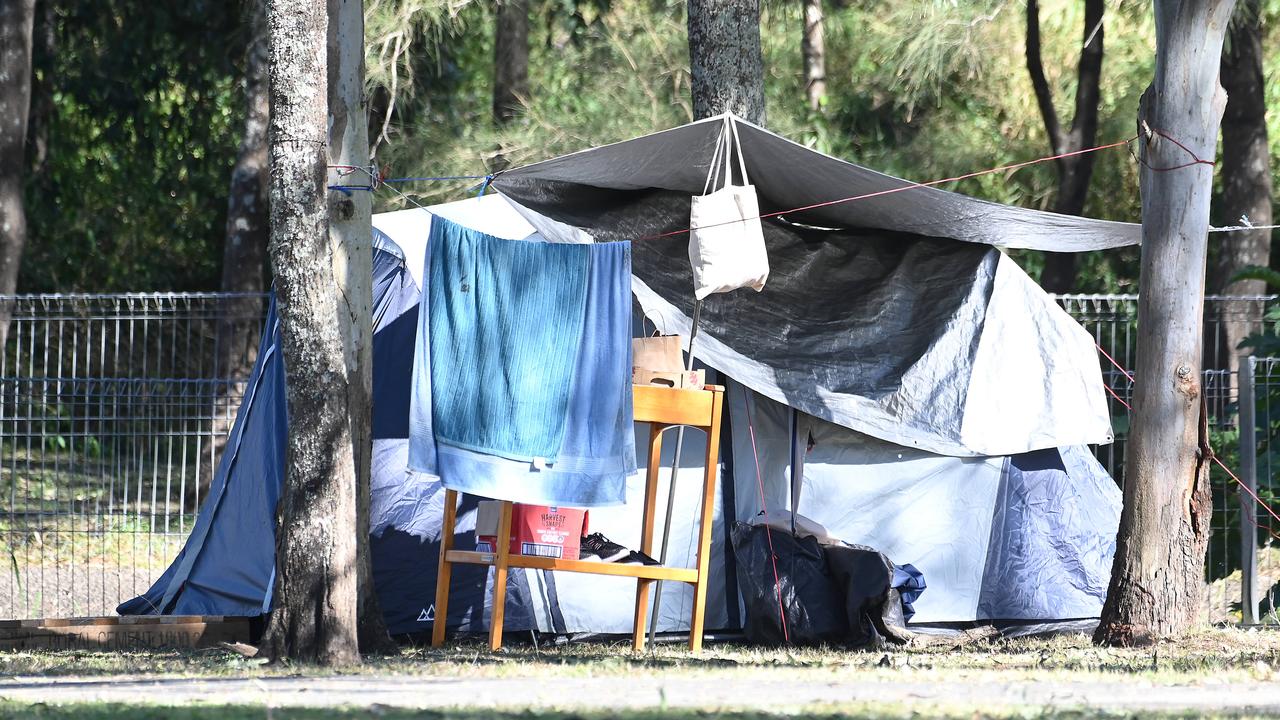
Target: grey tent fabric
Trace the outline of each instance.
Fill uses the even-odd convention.
[[[785,215],[790,222],[818,227],[879,229],[986,244],[998,247],[1068,252],[1091,251],[1139,244],[1141,225],[1083,218],[998,204],[931,187],[925,187],[817,152],[732,115],[709,118],[679,127],[505,171],[496,177],[493,185],[503,193],[558,220],[564,212],[546,212],[535,199],[541,185],[546,192],[561,184],[587,186],[605,191],[638,192],[671,191],[683,197],[683,220],[658,232],[668,232],[688,227],[688,195],[701,194],[719,134],[726,120],[737,125],[748,175],[761,197],[761,212],[768,213],[860,197],[856,199]],[[579,227],[623,224],[625,211],[611,207],[596,217],[569,223]],[[656,230],[631,217],[624,220],[631,229]],[[643,232],[627,237],[612,235],[600,239],[638,239],[657,232]],[[625,236],[630,228],[618,226],[614,232]]]
[[[1086,448],[1049,449],[1010,457],[952,458],[899,446],[802,414],[795,432],[806,447],[799,498],[790,483],[792,409],[730,382],[728,407],[732,423],[737,518],[752,518],[762,511],[784,518],[790,509],[821,524],[831,535],[846,542],[872,546],[899,562],[914,564],[924,575],[929,587],[915,603],[914,623],[1087,618],[1099,615],[1108,585],[1121,504],[1119,488]],[[757,454],[760,466],[759,487],[753,466]]]
[[[1134,227],[1006,207],[932,189],[916,189],[874,199],[891,205],[843,204],[763,221],[772,274],[762,293],[739,291],[707,297],[700,314],[698,358],[762,394],[812,415],[900,445],[953,456],[1003,456],[1052,447],[1111,442],[1112,434],[1097,357],[1091,338],[1007,257],[989,244],[1005,244],[1002,238],[1037,236],[1033,245],[1049,247],[1054,238],[1073,237],[1089,247],[1125,244],[1137,237]],[[646,314],[664,332],[690,334],[693,301],[687,234],[655,237],[688,227],[690,194],[699,193],[721,122],[706,121],[501,173],[494,183],[544,236],[564,241],[637,239],[633,241],[633,289]],[[742,152],[764,211],[820,202],[831,194],[899,188],[903,182],[814,152],[754,126],[740,123]]]

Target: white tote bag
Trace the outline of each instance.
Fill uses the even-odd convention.
[[[731,119],[726,118],[725,125],[708,173],[703,195],[692,197],[691,208],[689,255],[693,273],[695,296],[699,302],[709,295],[746,287],[761,291],[769,274],[768,258],[763,237],[755,188],[748,181],[735,125]],[[736,149],[743,185],[733,185],[731,156]],[[723,186],[719,185],[723,171]]]

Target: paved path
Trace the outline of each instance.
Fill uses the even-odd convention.
[[[1249,683],[1185,685],[1156,685],[1140,680],[1094,682],[1084,681],[999,681],[995,673],[964,680],[933,682],[922,675],[892,679],[795,680],[664,678],[457,678],[410,676],[336,676],[317,678],[285,677],[191,679],[183,678],[0,678],[0,698],[34,702],[61,703],[95,701],[164,704],[243,704],[276,707],[367,707],[375,705],[410,708],[609,709],[675,707],[722,709],[783,710],[818,704],[885,703],[905,707],[954,706],[992,709],[1018,707],[1069,709],[1093,708],[1120,711],[1207,711],[1266,714],[1280,713],[1280,683]]]

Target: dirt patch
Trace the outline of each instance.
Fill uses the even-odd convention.
[[[67,565],[55,564],[15,569],[11,567],[0,572],[0,619],[21,619],[102,616],[115,615],[117,605],[146,591],[168,566],[138,569],[101,565]]]

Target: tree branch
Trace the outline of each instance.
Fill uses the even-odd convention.
[[[1037,0],[1028,0],[1026,19],[1026,63],[1037,101],[1051,146],[1055,153],[1060,152],[1063,144],[1060,125],[1053,103],[1052,93],[1045,76],[1041,56],[1040,32]]]
[[[1072,149],[1077,150],[1092,146],[1096,141],[1098,122],[1098,108],[1100,93],[1100,81],[1104,52],[1104,34],[1103,17],[1105,5],[1104,0],[1085,0],[1085,18],[1083,34],[1084,41],[1078,67],[1078,80],[1075,101],[1075,111],[1072,123]]]

